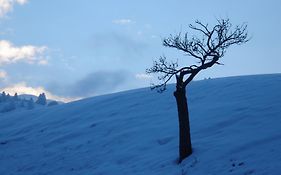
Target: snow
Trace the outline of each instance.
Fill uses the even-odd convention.
[[[7,175],[132,175],[144,175],[148,174],[159,175],[180,175],[184,174],[201,175],[218,175],[222,174],[239,175],[261,175],[265,174],[276,175],[281,174],[281,99],[281,74],[273,74],[271,75],[261,75],[212,79],[192,82],[187,91],[190,113],[191,131],[194,153],[179,165],[177,164],[178,152],[178,126],[176,105],[173,95],[174,85],[169,85],[167,91],[161,94],[152,91],[148,88],[140,89],[85,99],[74,102],[46,108],[37,108],[33,110],[21,111],[16,111],[0,114],[0,175]]]

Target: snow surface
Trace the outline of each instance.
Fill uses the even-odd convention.
[[[177,165],[178,151],[178,126],[176,105],[173,95],[174,85],[170,85],[165,93],[159,94],[146,88],[91,98],[51,107],[26,111],[14,111],[4,114],[0,114],[0,175],[180,175],[184,174],[199,175],[216,175],[220,174],[241,175],[281,175],[281,73],[271,75],[262,75],[213,79],[193,82],[188,89],[188,97],[190,113],[191,130],[194,153],[181,164]]]

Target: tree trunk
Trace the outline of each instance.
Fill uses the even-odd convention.
[[[186,87],[182,88],[177,87],[176,92],[175,90],[174,95],[176,99],[178,111],[179,129],[179,163],[181,163],[181,161],[190,155],[191,155],[192,151],[192,147],[191,142],[190,132],[189,115],[187,103],[186,92],[185,88]]]

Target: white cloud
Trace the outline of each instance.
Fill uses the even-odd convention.
[[[47,65],[48,63],[48,61],[44,59],[40,60],[38,62],[39,65]]]
[[[22,5],[28,2],[26,1],[28,0],[15,0],[15,2],[20,3],[18,4]]]
[[[111,21],[115,24],[124,25],[128,24],[133,23],[133,21],[129,19],[118,19]]]
[[[4,78],[4,81],[7,77],[7,73],[3,70],[0,70],[0,79],[3,80]]]
[[[140,74],[136,74],[135,76],[137,79],[144,80],[148,80],[152,79],[152,76],[147,74],[141,73]]]
[[[5,17],[5,15],[9,12],[13,10],[13,6],[16,4],[25,5],[23,4],[27,3],[28,0],[0,0],[0,18]]]
[[[45,63],[47,62],[45,61],[41,61],[45,59],[43,59],[44,52],[48,49],[47,48],[46,46],[37,47],[37,46],[30,45],[18,46],[20,47],[15,46],[10,42],[6,40],[0,40],[0,65],[2,64],[6,64],[15,63],[19,61],[24,61],[31,64],[36,63],[40,64]]]
[[[26,86],[28,85],[24,82],[20,82],[22,83],[19,83],[12,85],[11,86],[0,89],[1,92],[4,91],[7,93],[12,94],[18,93],[19,94],[28,94],[38,96],[39,94],[44,92],[46,95],[47,99],[49,99],[66,102],[74,101],[79,99],[81,98],[71,98],[58,96],[53,94],[45,89],[43,88],[45,87],[38,86],[40,87],[36,87]]]

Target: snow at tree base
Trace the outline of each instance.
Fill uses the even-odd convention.
[[[281,175],[281,74],[273,74],[271,75],[262,75],[211,79],[192,82],[187,91],[189,104],[192,140],[194,153],[179,165],[177,164],[178,152],[178,127],[176,103],[173,95],[174,85],[169,85],[167,91],[161,94],[146,88],[113,94],[90,98],[70,103],[44,108],[36,108],[32,110],[16,110],[0,114],[0,175],[7,175],[183,175],[223,175],[227,174],[234,175]]]

